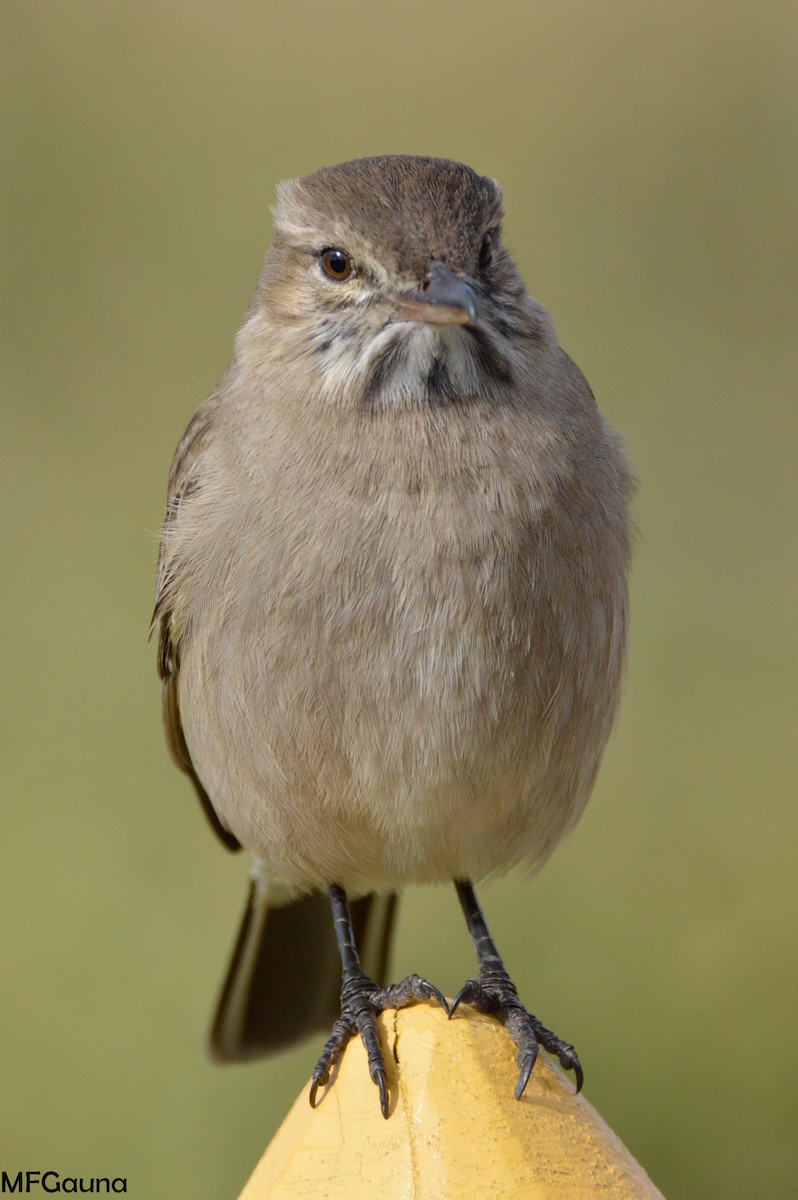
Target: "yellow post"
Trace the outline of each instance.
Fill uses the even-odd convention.
[[[514,1048],[505,1030],[494,1020],[464,1007],[450,1022],[436,1006],[420,1005],[382,1015],[380,1029],[391,1097],[391,1116],[384,1121],[360,1039],[353,1039],[316,1110],[309,1108],[307,1089],[296,1100],[238,1200],[499,1200],[664,1200],[661,1193],[585,1098],[574,1095],[573,1084],[541,1054],[521,1102],[512,1098],[517,1074]]]

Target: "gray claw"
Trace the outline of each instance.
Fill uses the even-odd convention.
[[[437,1001],[439,1005],[443,1008],[447,1015],[450,1015],[450,1010],[444,995],[433,985],[427,982],[425,990],[430,997]]]
[[[386,1079],[386,1075],[384,1069],[378,1068],[372,1077],[378,1087],[380,1095],[380,1105],[383,1118],[387,1119],[389,1116],[389,1096]]]
[[[516,1101],[520,1100],[525,1090],[528,1083],[537,1058],[537,1049],[533,1052],[529,1052],[521,1058],[519,1064],[520,1068],[520,1072],[515,1089],[514,1094]]]

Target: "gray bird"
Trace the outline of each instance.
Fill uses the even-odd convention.
[[[225,1062],[272,1052],[335,1022],[312,1079],[311,1104],[350,1037],[360,1032],[385,1116],[389,1092],[374,1019],[381,1010],[429,998],[447,1007],[441,992],[417,975],[384,987],[396,893],[407,884],[453,880],[475,945],[479,970],[456,997],[503,1021],[518,1048],[520,1098],[542,1044],[583,1082],[578,1054],[523,1007],[492,940],[471,883],[519,864],[539,867],[579,817],[590,793],[617,706],[625,652],[631,473],[620,442],[602,418],[585,378],[559,345],[546,310],[529,296],[502,239],[502,189],[464,165],[432,157],[390,156],[348,162],[280,185],[272,246],[221,383],[190,422],[172,463],[159,563],[155,613],[167,735],[175,761],[192,779],[207,816],[225,846],[250,850],[254,863],[245,914],[212,1029],[211,1052]]]

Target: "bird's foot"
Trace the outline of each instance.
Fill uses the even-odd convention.
[[[376,1021],[377,1015],[389,1008],[399,1009],[418,1001],[436,1000],[448,1014],[449,1010],[444,996],[431,984],[417,975],[410,975],[399,983],[381,988],[360,969],[345,972],[341,995],[341,1016],[336,1022],[313,1073],[309,1097],[311,1106],[315,1108],[318,1089],[328,1083],[333,1068],[341,1056],[349,1040],[359,1031],[366,1050],[370,1077],[379,1090],[382,1115],[387,1118],[389,1114],[389,1099],[385,1063],[379,1043]]]
[[[449,1015],[453,1016],[461,1003],[466,1003],[483,1013],[495,1016],[505,1026],[518,1049],[517,1063],[520,1071],[515,1090],[515,1099],[520,1100],[527,1085],[541,1046],[558,1058],[564,1070],[574,1070],[577,1093],[582,1089],[583,1072],[579,1058],[573,1046],[557,1036],[524,1008],[520,1001],[517,990],[505,970],[489,970],[467,981],[453,1002]]]

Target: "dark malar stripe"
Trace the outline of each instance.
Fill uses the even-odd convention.
[[[406,356],[404,338],[395,338],[383,347],[370,363],[368,375],[364,379],[362,396],[364,405],[371,407],[379,407],[382,400],[382,395],[389,383],[392,375],[401,367]]]
[[[490,336],[479,326],[469,325],[464,328],[472,343],[472,353],[477,361],[479,372],[488,384],[502,384],[506,385],[512,383],[512,373],[509,363],[501,354]]]

